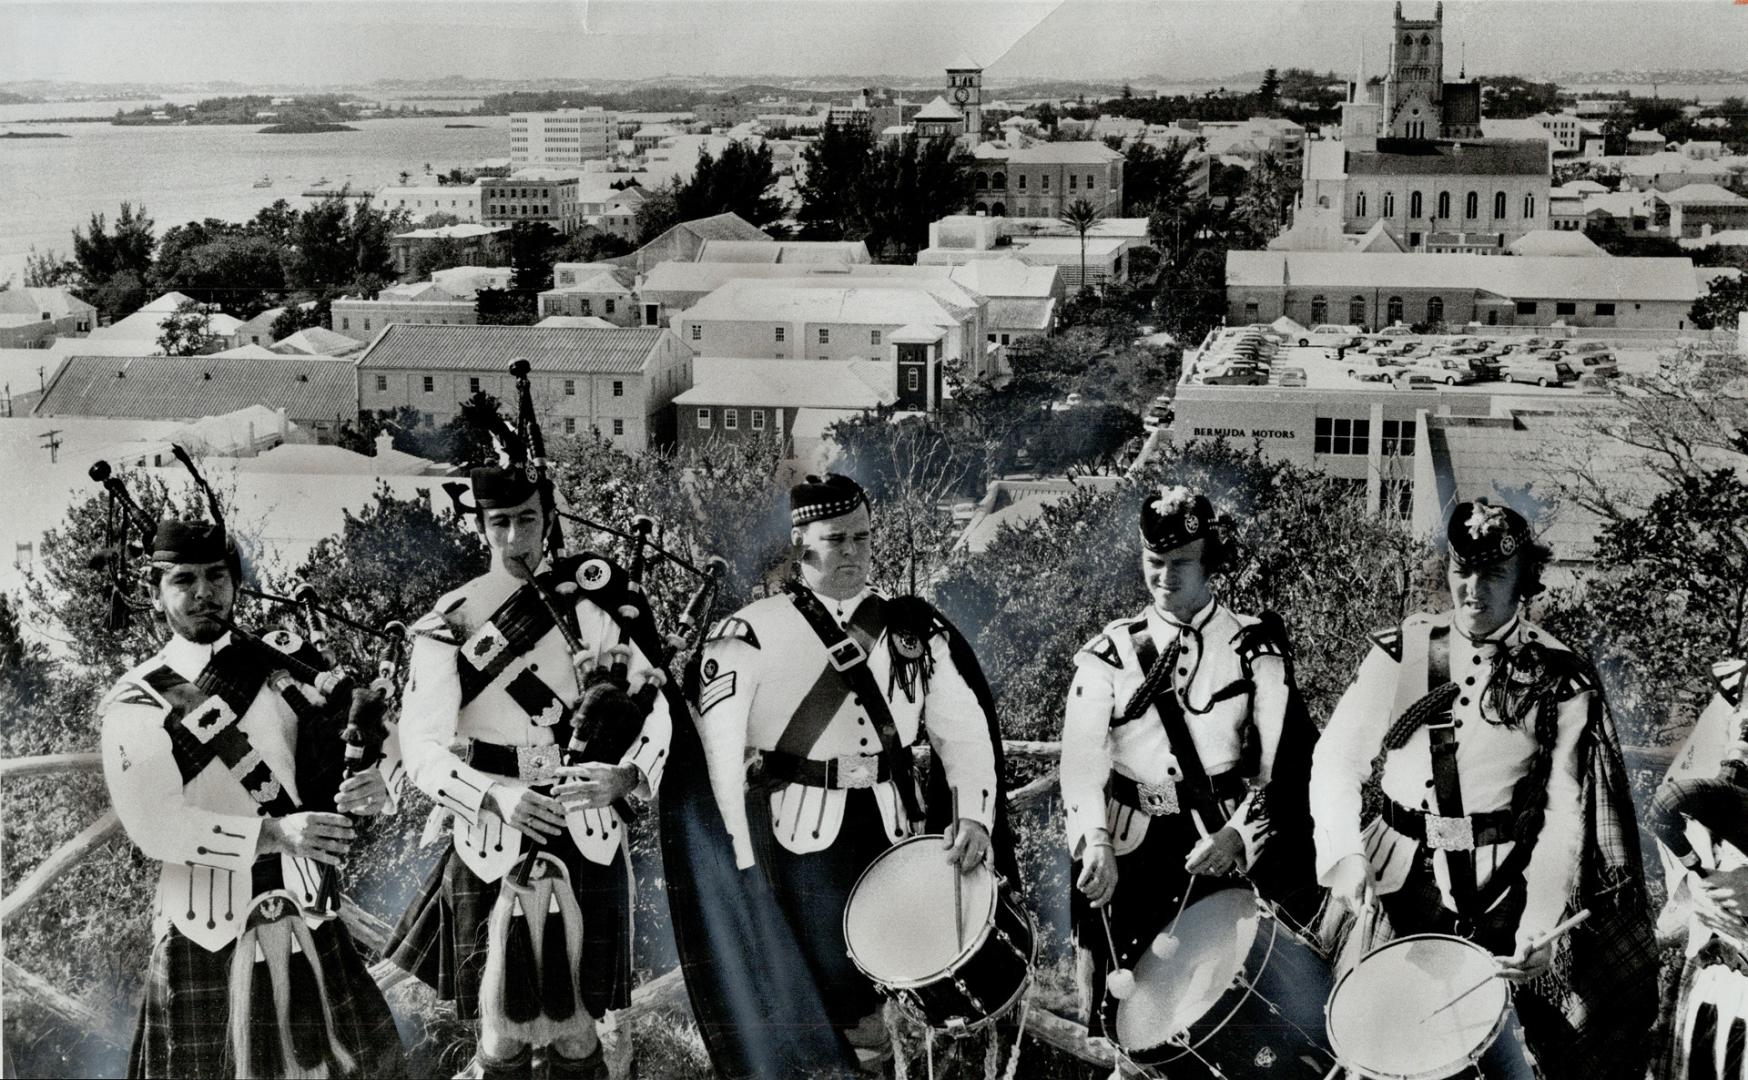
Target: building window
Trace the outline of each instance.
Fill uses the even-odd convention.
[[[723,411],[723,426],[725,430],[738,430],[738,410],[735,408],[725,408]]]
[[[1516,303],[1516,314],[1520,316],[1533,316],[1537,314],[1537,302],[1531,301],[1520,301]]]
[[[1437,217],[1441,219],[1448,219],[1451,215],[1451,200],[1449,192],[1439,192],[1437,202]]]
[[[1494,196],[1493,215],[1495,220],[1506,218],[1507,201],[1505,192],[1501,191]]]
[[[1598,302],[1595,306],[1595,315],[1599,317],[1615,317],[1615,304],[1611,303]]]
[[[786,341],[786,328],[782,326],[776,326],[774,329],[774,338],[775,342],[782,343]]]
[[[1077,191],[1079,186],[1079,178],[1078,174],[1073,174],[1068,174],[1069,186],[1069,191]]]
[[[918,391],[920,383],[919,372],[917,368],[912,367],[907,370],[907,390],[913,392]]]
[[[576,383],[574,379],[565,379],[563,386],[565,396],[570,397],[576,395]]]
[[[1359,325],[1363,326],[1366,322],[1366,309],[1365,298],[1359,294],[1350,298],[1348,313],[1348,323],[1352,325]]]
[[[1403,298],[1398,295],[1393,295],[1387,299],[1387,313],[1386,317],[1388,325],[1394,325],[1403,321]]]
[[[712,425],[711,409],[708,407],[701,407],[696,410],[696,428],[708,430]]]
[[[1043,175],[1040,179],[1041,190],[1045,192],[1050,191],[1051,186],[1050,182],[1052,178],[1048,175]]]
[[[753,431],[761,431],[765,430],[765,412],[762,408],[749,410],[750,420],[750,426]]]
[[[480,377],[469,377],[469,389],[470,393],[476,394],[480,392]]]
[[[1087,174],[1085,182],[1085,186],[1088,191],[1092,190],[1096,187],[1094,174]]]
[[[1245,308],[1247,323],[1254,323],[1259,321],[1260,313],[1259,301],[1246,301]]]
[[[1576,302],[1556,302],[1556,316],[1573,316],[1576,312]]]
[[[606,315],[614,315],[616,311],[616,300],[613,298],[607,298],[604,302]]]
[[[589,298],[580,298],[580,311],[583,316],[592,316],[592,300]]]
[[[821,328],[817,329],[817,343],[823,345],[830,343],[829,328]]]
[[[1420,219],[1423,215],[1423,203],[1422,194],[1417,191],[1410,194],[1410,219]]]
[[[1444,318],[1444,303],[1441,296],[1432,296],[1427,300],[1426,311],[1426,322],[1431,323],[1442,323]]]
[[[1317,417],[1314,426],[1314,453],[1336,455],[1366,455],[1369,451],[1369,420],[1321,417]]]
[[[1018,175],[1018,190],[1023,191],[1027,190],[1027,185],[1028,177],[1024,174]]]
[[[1523,208],[1523,215],[1526,220],[1534,219],[1536,211],[1536,202],[1534,193],[1524,195]]]
[[[563,430],[566,435],[574,435],[576,432],[576,417],[564,417]]]
[[[378,392],[385,392],[387,389],[387,379],[385,375],[379,374],[375,376],[375,387]]]
[[[701,324],[693,323],[690,327],[690,338],[694,341],[700,341],[702,328]]]
[[[434,393],[434,377],[430,375],[422,376],[422,381],[423,393]]]
[[[350,326],[350,322],[349,317],[342,317],[342,330],[349,330]]]
[[[624,397],[624,383],[620,380],[614,380],[611,384],[611,392],[613,397]]]
[[[1357,217],[1365,217],[1367,213],[1367,198],[1365,192],[1360,192],[1356,195],[1355,204],[1355,213]]]
[[[623,418],[614,418],[612,422],[612,434],[616,436],[623,436],[625,432]]]
[[[1470,191],[1465,198],[1465,218],[1471,220],[1477,219],[1479,215],[1479,197],[1477,192]]]
[[[878,329],[874,329],[870,331],[870,344],[873,346],[880,346],[882,343],[882,331]]]
[[[1411,420],[1407,421],[1383,420],[1382,425],[1381,454],[1385,456],[1413,456],[1415,452],[1416,422]]]
[[[1395,196],[1393,192],[1387,192],[1383,194],[1382,205],[1382,213],[1385,218],[1393,217],[1395,213]]]
[[[1322,294],[1314,296],[1311,301],[1310,314],[1310,321],[1313,326],[1328,323],[1327,300]]]

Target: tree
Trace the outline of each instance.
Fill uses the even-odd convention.
[[[884,261],[913,264],[917,253],[927,245],[928,224],[963,209],[967,198],[965,170],[972,159],[953,140],[923,140],[912,134],[892,143],[876,147],[854,191],[868,247]]]
[[[1189,150],[1188,144],[1175,144],[1162,149],[1141,140],[1135,140],[1125,152],[1124,175],[1125,215],[1130,216],[1149,216],[1176,213],[1189,203],[1189,167],[1186,160]]]
[[[1129,441],[1143,434],[1140,415],[1121,405],[1104,402],[1088,402],[1074,408],[1052,413],[1031,445],[1031,458],[1040,472],[1073,474],[1076,469],[1092,471],[1114,463],[1119,453]]]
[[[192,356],[205,354],[220,342],[219,336],[212,332],[209,308],[197,300],[190,299],[179,302],[174,312],[163,319],[160,325],[162,329],[156,343],[165,356]]]
[[[1079,239],[1080,257],[1079,291],[1087,290],[1086,263],[1086,234],[1100,219],[1100,212],[1086,199],[1077,199],[1066,207],[1058,216],[1058,220],[1075,231]]]
[[[417,279],[429,281],[434,271],[466,264],[469,253],[460,241],[452,237],[445,236],[419,242],[412,261],[412,272]]]
[[[1281,80],[1277,69],[1270,67],[1265,72],[1257,93],[1257,103],[1260,110],[1267,114],[1273,114],[1279,107],[1281,92]]]
[[[94,212],[85,231],[75,228],[73,235],[73,258],[79,268],[79,296],[99,309],[102,315],[113,320],[137,310],[146,300],[146,285],[152,265],[155,242],[152,220],[144,208],[123,201],[112,233],[108,228],[105,214]]]
[[[808,239],[861,239],[866,230],[857,193],[873,152],[874,138],[866,127],[827,123],[820,137],[801,151],[804,168],[798,187],[800,205],[795,216],[802,236]]]
[[[480,325],[532,325],[538,321],[538,301],[536,295],[513,289],[488,288],[479,289],[476,298],[476,319]]]
[[[397,277],[388,242],[395,233],[407,231],[409,220],[406,210],[378,211],[366,200],[354,200],[345,191],[333,193],[300,214],[290,230],[290,248],[284,256],[287,283],[294,289],[317,293],[327,290],[350,290],[373,293],[367,286],[376,282],[391,280]]]
[[[680,184],[677,178],[671,178],[669,182],[653,190],[639,206],[636,214],[637,244],[647,244],[683,220],[680,214],[679,203]]]
[[[1503,119],[1527,118],[1540,113],[1557,111],[1559,86],[1552,83],[1538,83],[1515,76],[1482,76],[1477,79],[1482,88],[1483,114],[1488,117]]]
[[[508,244],[512,273],[510,289],[524,293],[534,295],[552,287],[554,254],[564,239],[555,229],[543,222],[517,222],[511,227]]]
[[[460,218],[455,214],[443,211],[439,211],[428,215],[416,224],[419,229],[433,229],[456,225],[461,223]]]
[[[554,254],[554,262],[596,262],[614,259],[632,252],[634,247],[633,243],[616,234],[590,228],[580,231],[566,239],[564,243]]]
[[[777,180],[769,145],[729,142],[718,158],[701,149],[692,177],[677,191],[676,208],[680,220],[692,220],[732,212],[755,226],[767,225],[781,217],[784,211],[781,201],[769,194]]]
[[[1702,329],[1733,328],[1748,310],[1748,277],[1721,276],[1713,279],[1706,294],[1695,301],[1690,313],[1695,326]]]
[[[1297,171],[1289,168],[1273,154],[1264,154],[1244,178],[1233,214],[1249,234],[1249,246],[1260,248],[1280,233],[1297,193],[1299,178]]]
[[[279,247],[270,239],[225,222],[212,220],[173,227],[164,234],[151,281],[156,292],[179,291],[206,304],[246,319],[276,304],[284,292],[285,282]]]
[[[27,288],[44,287],[76,287],[79,282],[79,268],[76,262],[66,258],[51,248],[39,254],[33,244],[27,251],[22,285]]]
[[[307,302],[290,302],[272,324],[269,331],[270,341],[277,342],[304,329],[313,328],[331,329],[331,296],[325,295],[316,300]]]

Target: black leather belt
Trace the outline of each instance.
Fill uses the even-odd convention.
[[[1467,851],[1481,846],[1515,841],[1515,816],[1509,809],[1458,817],[1445,817],[1405,807],[1391,800],[1385,800],[1382,815],[1386,823],[1398,833],[1415,840],[1425,842],[1433,849]]]
[[[519,780],[534,785],[554,783],[557,778],[554,771],[561,762],[563,748],[554,743],[541,746],[517,746],[497,744],[470,738],[464,758],[473,767],[481,771]]]
[[[769,749],[760,753],[758,770],[764,781],[774,783],[796,783],[816,787],[845,790],[871,787],[892,779],[893,771],[887,755],[847,754],[828,759],[812,759]]]
[[[1181,783],[1175,785],[1177,790],[1170,795],[1164,795],[1162,788],[1172,785],[1142,785],[1135,779],[1112,770],[1109,783],[1109,796],[1120,804],[1153,816],[1176,812],[1178,804],[1185,794]],[[1237,771],[1228,771],[1208,779],[1216,800],[1240,802],[1248,792],[1248,787]]]

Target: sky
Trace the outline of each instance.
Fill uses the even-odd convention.
[[[984,64],[992,82],[1041,77],[1107,79],[1153,76],[1186,82],[1288,65],[1352,71],[1364,43],[1375,69],[1389,38],[1390,0],[575,0],[571,2],[356,0],[291,3],[245,0],[28,3],[0,0],[0,82],[34,80],[117,82],[359,83],[384,78],[657,78],[664,75],[934,75],[960,54]],[[1474,0],[1446,4],[1447,56],[1454,64],[1465,40],[1469,72],[1540,74],[1563,70],[1748,67],[1748,3],[1725,0]],[[1408,0],[1407,15],[1429,17],[1433,0]]]

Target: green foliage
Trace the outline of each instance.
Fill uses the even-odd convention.
[[[1136,139],[1125,152],[1124,179],[1125,216],[1151,216],[1158,214],[1170,215],[1189,204],[1189,167],[1185,161],[1190,150],[1189,144],[1172,145],[1163,149]]]
[[[1695,301],[1690,313],[1696,327],[1704,329],[1719,328],[1733,328],[1748,310],[1748,277],[1736,277],[1720,276],[1712,281],[1706,294]]]
[[[506,289],[480,288],[476,295],[476,317],[479,325],[532,325],[538,321],[538,295]]]
[[[315,293],[332,290],[356,289],[371,279],[391,280],[397,277],[388,243],[394,234],[408,230],[410,217],[405,209],[377,210],[366,200],[354,199],[342,190],[325,198],[297,216],[289,228],[289,247],[284,256],[285,277],[290,288]]]
[[[1091,401],[1078,407],[1051,413],[1031,447],[1031,459],[1041,472],[1072,474],[1076,467],[1100,468],[1114,465],[1120,452],[1129,441],[1143,434],[1140,415],[1121,405]]]
[[[736,141],[728,143],[719,157],[701,150],[691,178],[677,191],[676,206],[680,221],[692,220],[731,212],[755,226],[766,226],[781,217],[784,209],[780,200],[770,194],[776,180],[770,147],[762,143],[756,147],[748,143]]]
[[[211,329],[211,317],[208,308],[198,300],[188,299],[179,302],[174,312],[164,317],[160,324],[161,332],[156,340],[157,347],[167,356],[195,356],[211,351],[220,343],[220,339]]]
[[[25,288],[42,287],[77,287],[80,281],[78,264],[51,249],[39,253],[33,244],[26,253],[24,274],[22,284]]]
[[[430,280],[434,271],[465,265],[469,256],[467,248],[457,239],[447,236],[418,242],[411,265],[413,276],[419,280]]]
[[[967,198],[965,170],[971,159],[949,140],[921,140],[912,134],[894,142],[878,143],[862,129],[842,129],[830,125],[822,138],[803,152],[808,168],[800,186],[801,206],[796,216],[805,238],[863,240],[880,261],[914,264],[916,253],[927,245],[927,225],[941,217],[962,211]]]
[[[153,222],[143,207],[123,201],[112,232],[108,227],[105,214],[93,213],[86,230],[75,229],[72,236],[74,261],[78,264],[81,298],[94,305],[104,317],[116,319],[132,312],[146,301],[146,283],[152,266],[154,243]]]
[[[272,324],[269,330],[270,340],[276,342],[307,328],[331,328],[331,296],[325,295],[311,302],[311,307],[304,307],[302,302],[290,302]]]
[[[152,274],[152,290],[159,293],[175,291],[246,320],[268,308],[283,294],[285,283],[278,243],[266,236],[253,233],[249,228],[210,219],[203,223],[193,223],[168,229],[160,242],[158,258]]]
[[[549,225],[543,222],[517,222],[511,226],[509,238],[509,256],[512,269],[510,289],[534,297],[540,292],[551,288],[553,283],[552,267],[556,250],[563,242],[563,237]]]
[[[865,126],[826,124],[819,138],[801,152],[805,166],[798,184],[800,204],[796,217],[803,239],[855,239],[863,224],[856,193],[874,148],[873,136]]]
[[[1478,76],[1482,91],[1482,110],[1486,117],[1498,119],[1518,119],[1531,117],[1539,113],[1559,111],[1558,99],[1559,87],[1553,83],[1540,83],[1510,75]]]
[[[679,194],[681,186],[675,177],[662,186],[652,190],[638,208],[636,218],[638,244],[646,244],[655,239],[681,221],[679,206]]]
[[[616,234],[589,229],[577,233],[568,238],[555,254],[555,262],[597,262],[610,260],[631,253],[634,249],[633,243]]]

